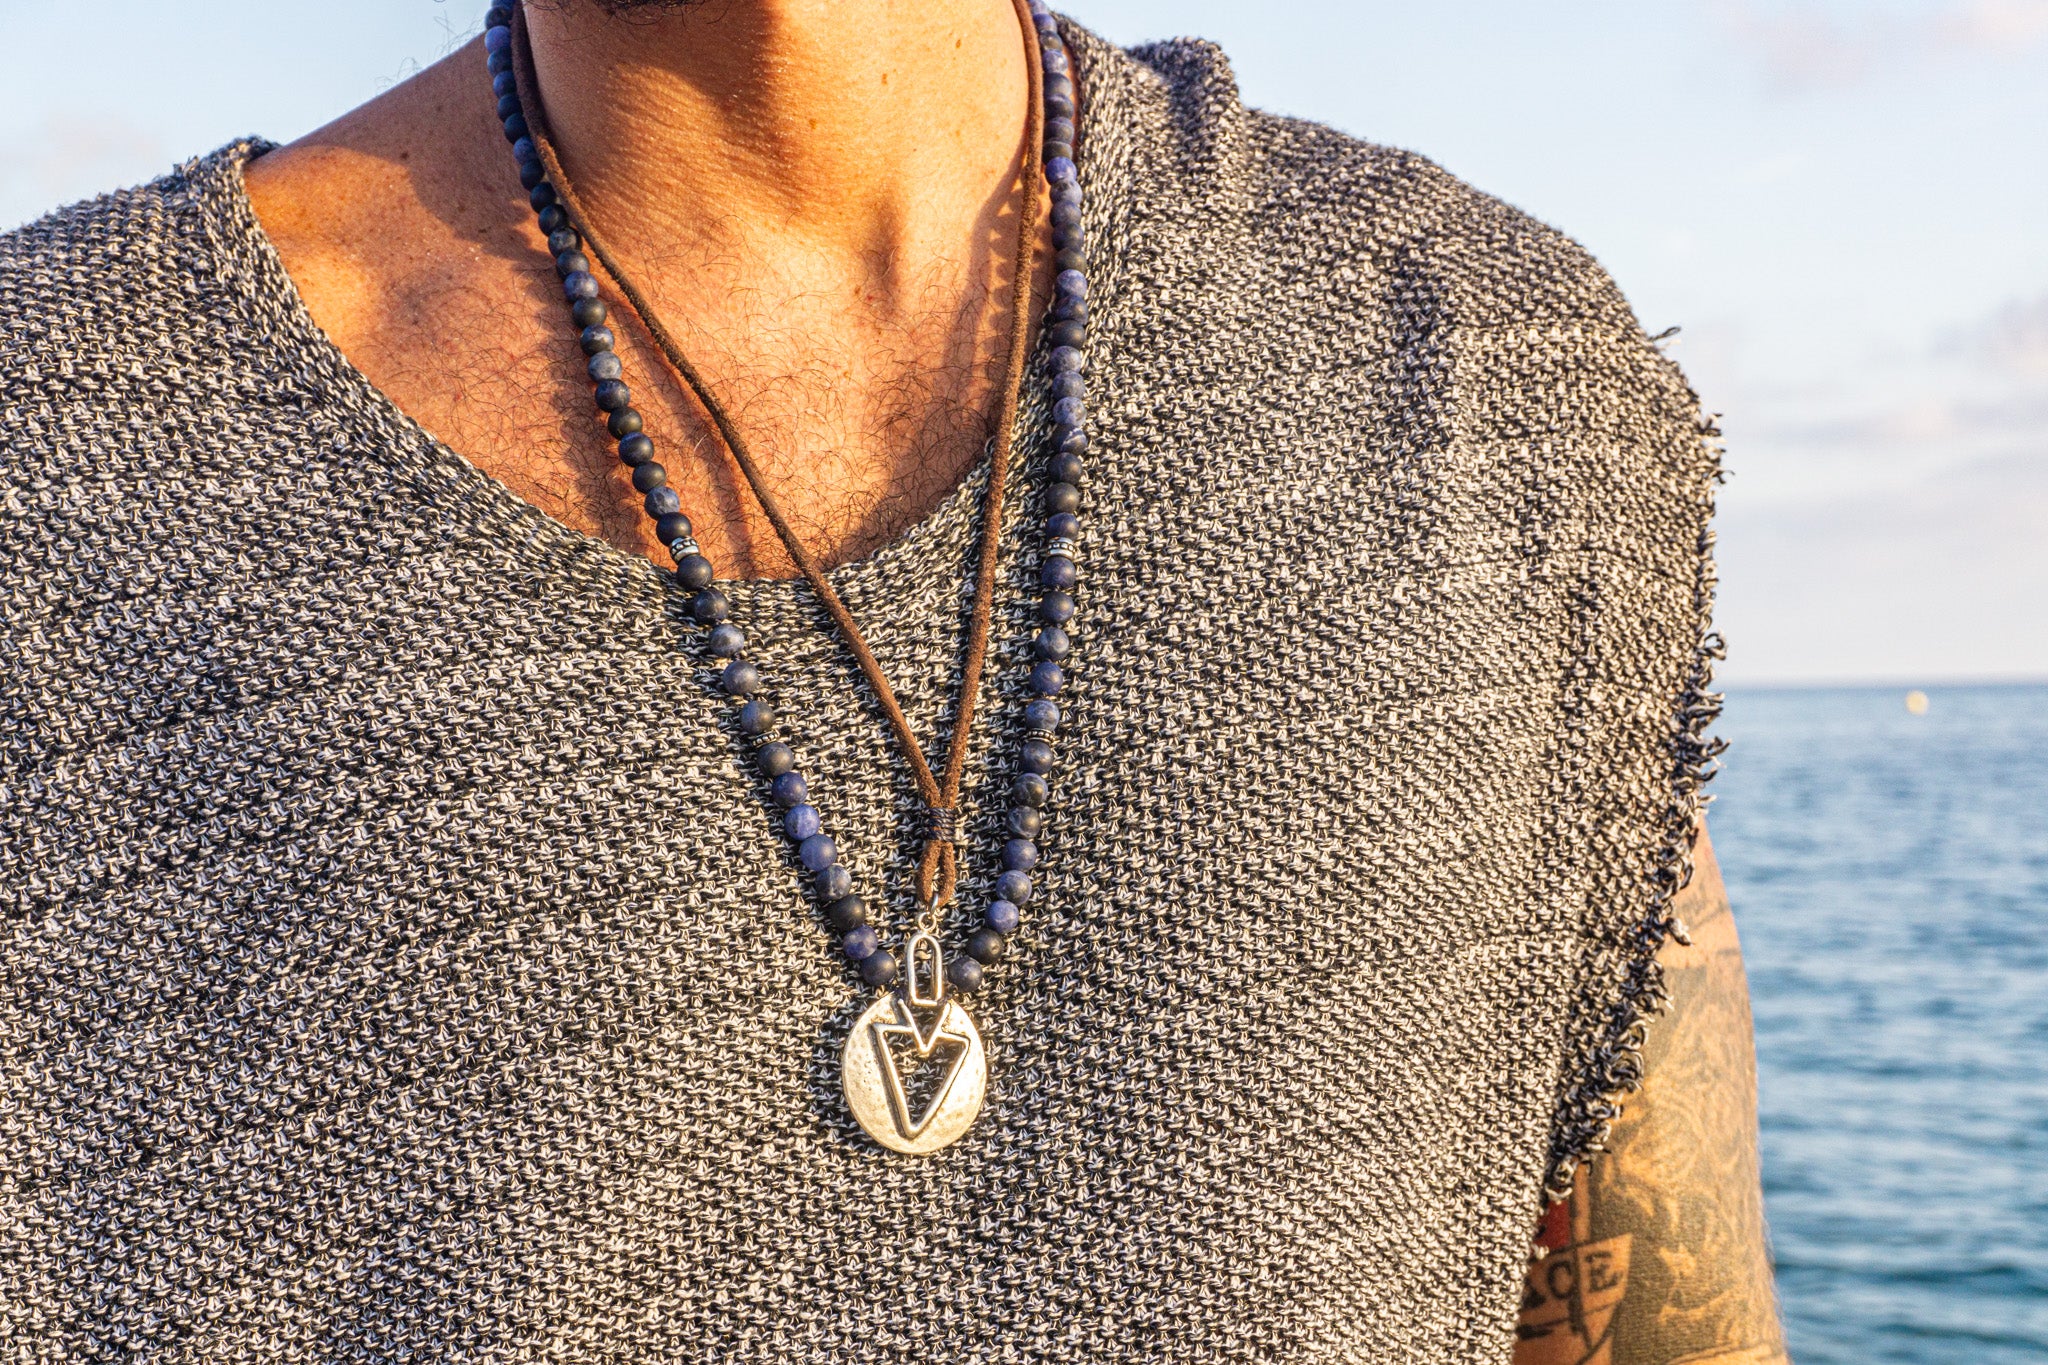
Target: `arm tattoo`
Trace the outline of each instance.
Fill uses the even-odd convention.
[[[1698,873],[1675,907],[1691,929],[1692,947],[1669,942],[1661,954],[1671,1007],[1650,1026],[1644,1053],[1644,1088],[1626,1100],[1605,1151],[1579,1167],[1570,1199],[1550,1210],[1539,1242],[1552,1250],[1528,1268],[1515,1365],[1785,1365],[1763,1216],[1755,1137],[1755,1072],[1748,997],[1734,925],[1716,867],[1702,835]]]

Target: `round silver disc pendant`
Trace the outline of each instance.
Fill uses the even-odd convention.
[[[932,1005],[915,1005],[907,993],[896,989],[875,1000],[852,1027],[842,1050],[842,1086],[850,1109],[863,1130],[879,1144],[895,1152],[917,1155],[938,1151],[954,1142],[969,1128],[983,1107],[988,1066],[981,1037],[967,1011],[949,995]]]

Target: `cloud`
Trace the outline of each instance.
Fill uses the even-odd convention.
[[[1943,0],[1911,15],[1869,11],[1852,21],[1812,0],[1713,0],[1711,11],[1735,44],[1760,67],[1768,83],[1781,91],[1794,92],[1853,84],[1884,68],[1921,63],[1946,56],[2009,56],[2024,52],[2048,38],[2048,0]]]
[[[166,152],[160,139],[144,127],[121,119],[97,114],[52,113],[0,142],[0,227],[9,227],[49,208],[124,183],[133,183],[165,170]]]
[[[1949,338],[1941,348],[1943,354],[1983,363],[2021,380],[2048,380],[2048,293],[2032,299],[2013,300],[1976,325]]]

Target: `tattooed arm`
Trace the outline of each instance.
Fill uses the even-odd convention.
[[[1644,1088],[1628,1098],[1605,1151],[1580,1166],[1570,1198],[1550,1211],[1540,1242],[1552,1250],[1530,1266],[1513,1365],[1786,1365],[1775,1304],[1757,1167],[1754,1056],[1748,995],[1735,927],[1716,862],[1703,831],[1696,853],[1697,871],[1675,907],[1690,930],[1691,947],[1668,941],[1660,955],[1671,1005],[1651,1024],[1644,1050]]]

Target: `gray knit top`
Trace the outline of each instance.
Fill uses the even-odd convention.
[[[960,1143],[925,1159],[888,1155],[861,1136],[839,1097],[837,1051],[866,993],[824,929],[669,574],[545,518],[403,416],[317,331],[249,210],[239,145],[0,237],[0,1357],[10,1362],[1503,1362],[1522,1269],[1543,1195],[1594,1144],[1629,1078],[1701,768],[1713,445],[1686,386],[1580,248],[1414,156],[1241,107],[1221,53],[1192,40],[1122,52],[1076,30],[1091,257],[1091,481],[1069,709],[1036,898],[975,1010],[992,1057],[988,1108]],[[906,915],[917,794],[854,667],[800,582],[727,584],[786,707],[788,736],[859,883]],[[975,480],[897,541],[834,574],[927,744],[942,736],[961,647]],[[1025,696],[1036,519],[1008,527],[993,663],[971,752],[959,934],[989,898]],[[1044,477],[1047,407],[1036,385],[1020,418],[1027,483]]]

